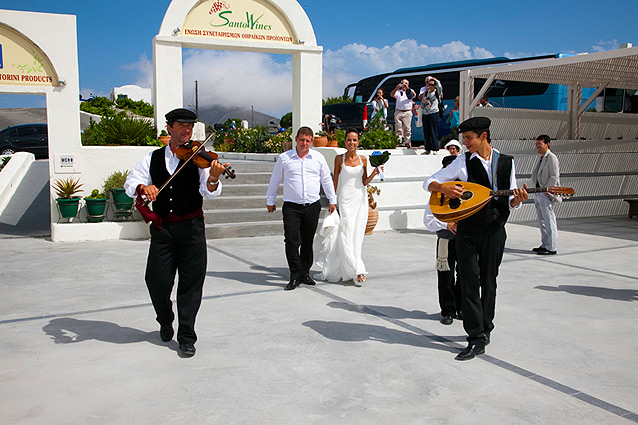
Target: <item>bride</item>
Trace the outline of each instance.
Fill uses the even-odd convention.
[[[317,239],[316,252],[317,265],[322,269],[314,278],[331,282],[352,280],[356,279],[360,284],[366,280],[366,269],[361,257],[361,253],[368,212],[368,204],[366,187],[379,172],[376,167],[368,177],[366,157],[357,155],[357,149],[359,142],[359,133],[353,129],[347,129],[345,139],[346,153],[335,157],[333,181],[338,197],[338,205],[340,216],[335,212],[326,217]]]

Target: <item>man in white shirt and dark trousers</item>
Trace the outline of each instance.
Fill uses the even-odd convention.
[[[459,275],[462,291],[463,326],[467,334],[468,346],[456,356],[455,360],[469,360],[485,352],[485,346],[489,344],[494,324],[498,270],[503,256],[506,238],[505,224],[509,216],[510,210],[518,208],[528,197],[525,184],[522,189],[517,189],[513,157],[499,152],[490,146],[489,117],[473,117],[461,123],[459,129],[468,152],[459,156],[448,166],[434,173],[424,184],[424,190],[440,192],[450,199],[456,199],[462,197],[463,191],[461,185],[444,185],[440,183],[456,181],[476,183],[495,190],[511,190],[513,195],[493,198],[474,214],[459,221],[455,238]]]
[[[390,94],[396,99],[394,116],[395,120],[395,130],[400,139],[400,143],[407,147],[411,147],[411,131],[412,111],[416,95],[415,91],[409,88],[409,82],[407,79],[403,79]]]
[[[531,249],[539,255],[555,255],[557,252],[557,231],[556,216],[554,210],[554,202],[560,202],[561,198],[549,193],[537,193],[534,197],[534,203],[536,208],[537,216],[541,233],[541,246]],[[541,135],[536,138],[535,144],[537,151],[541,157],[539,162],[537,162],[532,172],[532,183],[533,187],[556,187],[560,186],[560,181],[559,162],[555,154],[549,150],[550,141],[550,137],[546,135]]]
[[[279,155],[275,164],[267,192],[266,201],[267,210],[271,213],[276,210],[275,202],[278,188],[283,179],[284,186],[283,195],[284,204],[282,210],[283,215],[286,256],[290,272],[290,278],[285,290],[292,290],[301,284],[314,285],[315,281],[308,275],[313,262],[313,241],[321,209],[320,200],[320,187],[322,187],[329,201],[329,213],[335,212],[337,199],[329,167],[323,155],[316,151],[310,150],[314,134],[310,127],[301,127],[298,131],[295,139],[297,147]]]

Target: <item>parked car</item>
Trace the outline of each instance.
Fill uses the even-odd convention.
[[[48,158],[48,135],[47,124],[26,124],[22,125],[12,126],[0,131],[0,155],[10,155],[19,151],[23,151],[33,153],[38,158]]]

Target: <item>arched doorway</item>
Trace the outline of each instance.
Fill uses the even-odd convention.
[[[321,120],[322,74],[322,47],[317,46],[313,28],[305,12],[295,0],[173,0],[168,8],[159,32],[153,41],[154,87],[155,119],[158,128],[162,128],[165,114],[174,108],[183,106],[182,48],[208,49],[283,54],[292,55],[293,69],[292,94],[293,132],[304,124],[317,130]]]

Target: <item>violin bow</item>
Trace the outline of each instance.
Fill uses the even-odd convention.
[[[183,164],[176,169],[176,170],[161,186],[158,190],[158,194],[160,193],[191,159],[202,149],[206,143],[210,140],[214,141],[216,136],[216,132],[212,132],[197,148],[189,158],[185,160]],[[144,205],[147,206],[150,202],[147,198],[144,202]]]

